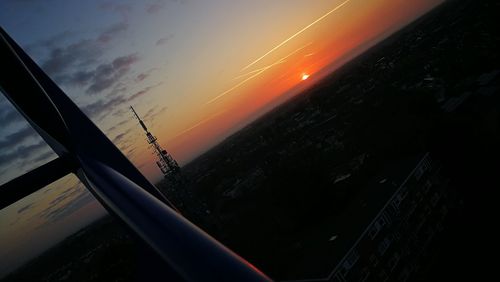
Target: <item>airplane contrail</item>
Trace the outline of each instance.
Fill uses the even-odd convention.
[[[245,70],[251,66],[258,62],[271,53],[285,44],[305,31],[315,24],[322,20],[332,13],[343,7],[346,4],[352,0],[346,0],[322,16],[303,28],[282,42],[257,59],[242,69],[241,70],[241,71]]]
[[[206,103],[207,104],[208,104],[212,103],[228,93],[245,83],[251,79],[259,75],[270,68],[276,65],[286,62],[286,59],[303,49],[312,44],[312,42],[309,42],[309,43],[297,49],[286,56],[280,59],[274,63],[263,68],[252,71],[249,73],[242,75],[244,76],[252,73],[257,72],[257,73],[247,78],[234,86],[215,97]]]
[[[173,139],[179,136],[184,134],[184,133],[188,132],[201,125],[216,117],[217,116],[219,116],[225,112],[227,111],[221,111],[206,118],[197,123],[190,127],[180,132],[170,139]]]
[[[267,66],[260,68],[246,73],[241,75],[236,76],[234,79],[235,80],[236,80],[243,77],[247,76],[254,73],[259,72],[268,68],[268,66]],[[276,64],[287,62],[282,60],[282,61],[277,62]]]
[[[264,68],[255,74],[247,78],[229,89],[220,94],[206,103],[207,104],[208,104],[212,103],[228,93],[237,88],[246,82],[261,74],[268,69],[278,64],[280,64],[284,62],[281,60],[278,61]]]
[[[309,43],[297,49],[280,60],[281,62],[285,62],[284,60],[296,53],[307,47],[313,43],[311,42],[309,42]],[[266,68],[268,66],[261,68],[260,68],[246,73],[238,76],[233,79],[238,79],[242,77],[244,77],[248,75],[253,73],[258,72]]]

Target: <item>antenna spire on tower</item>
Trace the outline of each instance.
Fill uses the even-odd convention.
[[[180,167],[173,157],[164,149],[161,146],[157,141],[157,138],[150,133],[145,124],[131,105],[130,108],[136,118],[138,119],[139,123],[145,132],[146,134],[147,140],[153,149],[157,159],[156,163],[164,175],[166,177],[172,174],[176,174],[180,171]]]

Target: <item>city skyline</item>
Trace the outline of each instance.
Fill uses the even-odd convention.
[[[94,1],[75,3],[53,0],[50,5],[35,1],[5,1],[0,10],[0,24],[62,88],[151,181],[158,180],[160,176],[140,129],[128,111],[128,106],[133,105],[165,147],[181,164],[185,164],[276,105],[306,88],[325,75],[388,36],[441,2],[432,0],[408,4],[397,0],[297,1],[251,1],[152,1],[139,4],[130,2]],[[46,228],[47,238],[38,242],[38,248],[24,246],[24,256],[35,249],[39,252],[65,236],[53,236],[72,232],[105,212],[73,177],[68,177],[1,211],[2,258],[19,252],[19,244],[30,239],[19,235]],[[2,123],[0,169],[2,183],[51,159],[55,156],[1,96],[0,101]],[[72,219],[72,227],[62,226]],[[44,225],[51,221],[53,230]],[[302,79],[304,75],[311,76],[306,80]]]

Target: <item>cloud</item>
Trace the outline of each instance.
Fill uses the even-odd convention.
[[[106,129],[106,132],[110,132],[115,130],[127,123],[130,121],[128,120],[122,120],[122,121],[117,124],[116,124],[108,129],[107,131]]]
[[[155,111],[157,107],[156,105],[155,107],[154,107],[150,109],[143,115],[143,119],[145,120],[152,116]]]
[[[90,81],[94,74],[88,68],[98,63],[109,43],[111,41],[128,29],[128,24],[123,21],[109,26],[103,30],[94,38],[88,38],[79,40],[79,41],[64,45],[63,42],[67,40],[73,33],[69,31],[57,34],[50,38],[42,40],[30,45],[29,48],[33,50],[48,50],[47,58],[41,64],[42,68],[59,84],[73,86],[83,86]]]
[[[32,162],[36,163],[41,162],[45,162],[52,158],[54,158],[56,154],[52,151],[49,151],[41,154],[37,157],[32,160]]]
[[[169,41],[175,36],[171,34],[170,35],[158,39],[155,44],[157,46],[163,45],[167,43]]]
[[[124,22],[120,22],[111,26],[105,30],[99,35],[97,39],[98,41],[103,43],[107,43],[117,36],[117,34],[118,34],[124,31],[128,28],[128,24]]]
[[[56,48],[57,44],[61,44],[67,40],[71,37],[76,34],[76,32],[68,30],[64,31],[56,34],[46,39],[43,39],[27,45],[26,50],[28,53],[46,50],[47,49],[51,49]]]
[[[161,38],[156,41],[156,44],[157,46],[162,45],[168,42],[168,38],[164,37],[165,38]]]
[[[144,72],[139,73],[135,78],[134,81],[137,83],[141,82],[145,80],[150,76],[153,71],[158,70],[158,68],[152,68]]]
[[[15,149],[7,151],[2,151],[2,154],[0,154],[0,167],[12,166],[12,163],[16,160],[31,160],[34,156],[38,156],[38,152],[44,149],[48,146],[44,141],[40,141],[40,142],[29,145],[23,145],[19,146]],[[27,164],[29,163],[24,163]]]
[[[133,9],[133,6],[129,4],[121,3],[106,2],[102,4],[99,7],[104,10],[113,12],[119,14],[125,22],[128,22],[128,19]]]
[[[115,145],[116,144],[122,140],[126,135],[126,133],[122,133],[118,134],[112,141]]]
[[[152,14],[156,13],[161,10],[165,8],[166,2],[167,1],[158,0],[151,3],[146,6],[146,12],[150,14]]]
[[[95,94],[107,89],[114,85],[114,84],[130,70],[131,65],[138,61],[137,53],[124,56],[114,59],[112,63],[98,65],[92,73],[85,74],[85,77],[89,77],[90,82],[90,86],[87,88],[86,93],[91,94]]]
[[[21,208],[16,212],[19,214],[20,214],[32,208],[33,208],[35,203],[31,203]]]
[[[129,97],[120,96],[116,96],[112,98],[108,99],[102,99],[95,102],[89,104],[81,108],[88,116],[93,117],[98,117],[106,112],[111,113],[118,107],[148,93],[152,89],[156,87],[162,83],[158,83],[158,84],[146,87],[140,90]],[[116,115],[121,115],[124,111],[121,110],[113,114]]]
[[[53,206],[57,205],[65,200],[74,196],[80,192],[81,192],[81,187],[78,186],[80,185],[76,185],[74,186],[69,188],[62,192],[61,193],[61,194],[51,201],[49,205],[52,206]]]
[[[147,120],[154,119],[156,115],[160,114],[161,113],[167,109],[169,108],[167,106],[163,106],[159,110],[157,105],[146,112],[147,113],[143,115],[143,120]]]
[[[0,166],[5,165],[3,164],[8,164],[15,159],[27,159],[31,157],[33,153],[35,153],[40,150],[46,147],[47,146],[45,142],[44,141],[40,141],[40,142],[34,144],[28,145],[24,145],[20,146],[14,150],[5,154],[1,154],[0,157]]]
[[[54,48],[49,51],[49,56],[42,65],[43,69],[58,81],[65,82],[65,74],[69,72],[71,67],[82,67],[90,65],[93,63],[97,62],[98,58],[103,54],[103,49],[96,40],[84,39],[74,43],[73,43],[65,47],[60,47]]]
[[[131,129],[130,129],[126,130],[126,131],[119,134],[113,138],[112,142],[115,144],[116,144],[120,143],[123,139],[125,137],[131,132]]]
[[[36,138],[37,135],[35,131],[30,126],[26,126],[21,128],[17,131],[8,135],[0,141],[0,148],[4,151],[12,149],[20,143],[21,143],[30,138]]]
[[[94,200],[93,196],[85,189],[81,183],[79,183],[74,186],[62,192],[58,197],[51,201],[49,207],[43,210],[35,216],[37,216],[46,220],[50,223],[55,222],[61,219],[66,217],[79,209]]]
[[[137,149],[137,147],[133,146],[135,147],[130,146],[125,148],[122,150],[127,150],[126,153],[126,155],[131,156],[133,156],[135,153]],[[129,147],[133,147],[131,148],[129,150]]]
[[[149,75],[150,74],[145,73],[141,73],[138,75],[137,76],[135,80],[135,82],[140,82],[146,79]]]
[[[146,87],[135,93],[129,97],[128,97],[127,101],[131,101],[137,98],[146,94],[152,89],[158,85],[154,85],[156,86],[150,86]]]
[[[100,115],[105,111],[110,112],[117,106],[118,106],[126,102],[127,102],[127,100],[120,96],[118,96],[106,101],[106,100],[103,99],[87,105],[82,108],[82,112],[83,111],[88,115],[92,117],[96,117]]]
[[[6,107],[0,107],[0,119],[2,122],[2,127],[5,127],[13,123],[18,122],[23,120],[23,116],[12,107],[4,106]]]

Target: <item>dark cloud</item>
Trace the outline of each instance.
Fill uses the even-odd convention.
[[[106,100],[103,99],[87,105],[82,108],[82,109],[87,115],[92,117],[96,117],[100,115],[105,112],[111,112],[118,106],[126,102],[127,102],[127,100],[120,96],[118,96],[106,101]]]
[[[130,70],[131,65],[138,61],[138,57],[136,53],[116,58],[112,63],[99,65],[92,73],[90,76],[89,74],[91,85],[87,88],[86,93],[95,94],[107,89],[111,87],[122,77]]]
[[[16,212],[19,214],[20,214],[32,208],[32,206],[33,208],[35,203],[31,203],[21,208]]]
[[[137,98],[146,94],[152,89],[156,86],[148,86],[135,93],[129,97],[128,97],[127,101],[131,101]]]
[[[143,119],[145,120],[150,118],[154,114],[157,107],[156,105],[155,107],[151,108],[143,115]]]
[[[110,63],[104,63],[99,65],[92,70],[88,71],[80,70],[66,75],[56,76],[55,78],[57,82],[63,84],[83,87],[88,85],[85,93],[91,94],[95,94],[108,89],[116,84],[125,74],[129,72],[131,65],[135,63],[139,59],[136,53],[116,58]],[[127,88],[122,86],[121,88],[117,88],[115,92],[120,92]]]
[[[110,99],[102,99],[87,105],[81,109],[89,116],[94,117],[98,117],[104,113],[112,113],[117,116],[123,114],[126,110],[120,110],[114,113],[113,113],[117,107],[129,102],[139,97],[148,93],[152,89],[156,87],[162,83],[158,83],[158,84],[151,86],[146,87],[132,95],[130,97],[116,96]]]
[[[115,125],[109,128],[106,132],[110,132],[115,130],[127,123],[130,121],[128,120],[122,120],[122,121]]]
[[[70,75],[58,77],[57,81],[62,84],[70,85],[83,86],[87,84],[93,78],[94,74],[93,72],[87,71],[77,71]]]
[[[188,0],[169,0],[174,3],[183,4],[187,3]]]
[[[142,72],[135,77],[134,81],[137,83],[141,82],[145,80],[150,76],[153,71],[158,70],[158,68],[152,68],[144,72]]]
[[[118,109],[112,113],[113,116],[118,118],[122,118],[124,114],[128,113],[130,114],[130,112],[128,110],[128,108],[120,108]]]
[[[49,159],[53,159],[56,155],[53,151],[49,151],[41,154],[37,157],[32,160],[33,163],[43,162],[47,162]]]
[[[95,40],[85,39],[69,45],[65,47],[58,47],[50,50],[48,59],[42,64],[42,68],[53,77],[57,80],[63,83],[65,82],[65,74],[70,72],[70,68],[75,67],[84,67],[96,62],[103,52],[103,47]]]
[[[68,30],[64,31],[56,34],[48,38],[40,40],[34,43],[26,45],[26,51],[29,53],[39,51],[41,50],[52,49],[56,47],[56,45],[60,44],[64,42],[74,35],[76,34],[76,32]]]
[[[106,48],[109,42],[129,28],[127,23],[123,21],[107,27],[94,38],[87,38],[68,44],[63,43],[74,34],[70,31],[66,31],[44,40],[38,41],[28,47],[33,50],[48,50],[47,58],[41,63],[42,68],[57,82],[63,85],[78,86],[83,86],[93,78],[94,73],[88,70],[89,67],[98,63]]]
[[[122,140],[126,135],[126,133],[122,133],[118,134],[112,141],[115,145],[116,144]]]
[[[159,109],[157,105],[146,112],[147,113],[143,115],[143,119],[146,120],[150,120],[155,118],[155,116],[164,111],[169,107],[165,106],[164,106]]]
[[[123,139],[124,138],[130,133],[131,129],[128,129],[128,130],[119,134],[115,136],[115,139],[114,137],[112,141],[115,145],[116,144],[120,143]]]
[[[44,141],[41,141],[35,144],[18,146],[17,148],[9,151],[2,151],[2,154],[0,154],[0,167],[11,166],[13,161],[18,160],[26,160],[30,159],[34,156],[38,156],[37,153],[48,146]]]
[[[122,151],[126,151],[130,148],[133,147],[133,143],[131,142],[126,142],[128,143],[124,143],[119,145],[119,149]]]
[[[165,8],[166,2],[167,1],[162,0],[158,0],[151,3],[149,3],[146,7],[146,12],[150,14],[152,14],[156,13],[161,10]]]
[[[103,43],[107,43],[117,36],[116,35],[124,31],[128,28],[128,24],[124,22],[120,22],[111,26],[102,32],[97,39],[98,41]]]
[[[2,122],[2,126],[7,126],[13,123],[18,122],[23,120],[23,118],[21,114],[16,110],[12,107],[3,107],[0,111],[0,119]]]
[[[136,152],[137,148],[138,147],[133,147],[128,150],[126,152],[127,155],[132,155]],[[128,149],[128,147],[126,148],[124,148],[124,150]]]
[[[169,35],[165,37],[163,37],[157,40],[155,44],[158,46],[166,44],[167,42],[171,40],[174,36],[173,35]]]
[[[0,147],[3,153],[4,152],[10,150],[17,146],[20,143],[30,138],[36,138],[37,135],[35,131],[31,127],[27,126],[26,126],[13,133],[10,134],[0,140]]]
[[[167,43],[168,39],[169,38],[161,38],[157,40],[156,43],[157,46],[162,45],[166,43]]]
[[[121,3],[116,3],[108,1],[100,5],[100,8],[104,10],[113,12],[118,14],[122,17],[124,21],[128,22],[128,19],[133,9],[133,6],[129,4]]]
[[[156,115],[163,112],[169,108],[166,106],[164,106],[160,108],[155,114]]]
[[[69,198],[73,197],[81,192],[82,189],[81,188],[79,184],[76,185],[65,190],[59,194],[56,198],[51,201],[49,205],[52,206],[56,205]]]
[[[146,79],[149,75],[150,74],[144,73],[140,73],[140,74],[136,76],[135,82],[140,82]]]
[[[50,203],[49,207],[39,213],[37,216],[46,220],[50,223],[51,222],[55,222],[61,219],[66,217],[94,200],[93,196],[79,183],[78,184],[69,189],[68,189],[63,192],[55,199]],[[68,203],[63,203],[66,199],[70,199]]]

